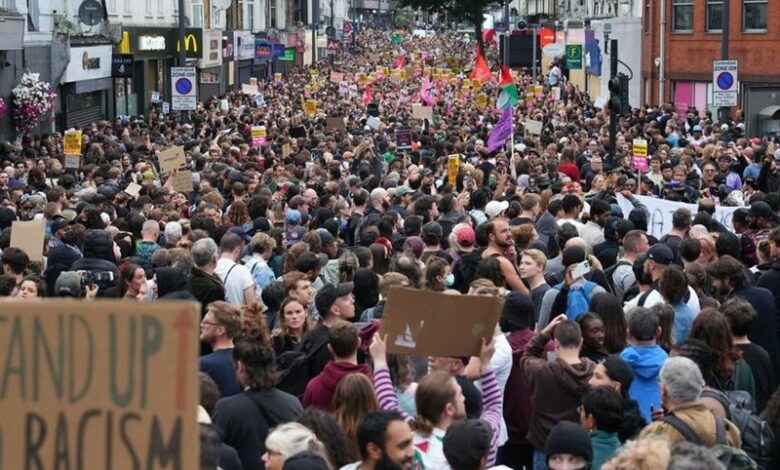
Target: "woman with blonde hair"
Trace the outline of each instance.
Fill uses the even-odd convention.
[[[367,376],[361,373],[353,373],[343,377],[337,386],[333,398],[333,414],[341,429],[343,429],[347,437],[350,453],[355,460],[360,460],[360,453],[357,438],[357,429],[363,418],[369,413],[379,410],[379,407],[373,384]]]
[[[313,323],[308,313],[308,307],[302,304],[299,300],[289,297],[282,302],[279,311],[278,327],[272,333],[272,342],[273,348],[277,356],[281,355],[282,353],[296,349],[302,338],[307,332],[313,329]]]
[[[230,207],[227,215],[225,225],[231,227],[240,227],[242,226],[251,220],[246,202],[244,202],[239,200],[234,202]]]
[[[262,459],[265,465],[266,470],[281,470],[285,461],[289,458],[302,452],[314,452],[327,460],[325,448],[312,431],[301,424],[294,422],[289,422],[276,427],[267,437],[265,442],[266,452],[262,455]]]

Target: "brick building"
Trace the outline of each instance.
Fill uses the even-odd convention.
[[[730,1],[729,36],[729,59],[739,60],[740,106],[744,110],[749,134],[756,135],[767,133],[780,135],[780,40],[780,0],[642,0],[644,4],[642,27],[642,103],[659,103],[659,69],[660,61],[661,1],[666,1],[665,50],[665,86],[663,102],[674,102],[679,112],[694,104],[699,110],[706,109],[715,110],[711,105],[713,61],[721,58],[722,10],[724,1]]]

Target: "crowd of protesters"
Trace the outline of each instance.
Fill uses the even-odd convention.
[[[780,148],[770,140],[746,137],[740,117],[719,125],[708,112],[692,109],[679,116],[673,106],[640,108],[619,119],[615,152],[609,152],[608,113],[567,82],[558,65],[538,77],[519,74],[516,83],[521,98],[514,108],[514,144],[489,153],[486,143],[501,111],[477,96],[497,96],[495,79],[463,87],[472,63],[473,40],[450,31],[421,35],[368,30],[330,60],[259,83],[256,97],[235,91],[201,104],[186,122],[155,107],[147,116],[98,122],[83,128],[82,167],[63,168],[61,135],[28,136],[0,145],[0,302],[54,297],[117,298],[131,303],[187,299],[201,303],[201,469],[487,469],[656,469],[779,468],[780,374]],[[386,339],[377,333],[390,290],[399,288],[423,289],[450,295],[491,295],[505,299],[497,330],[478,357],[412,357],[387,354]],[[43,219],[47,235],[41,263],[10,243],[13,222]],[[648,230],[648,210],[637,195],[681,203],[671,216],[672,231],[656,238]],[[168,175],[159,167],[158,152],[171,146],[183,146],[187,166]],[[631,147],[635,138],[647,140],[648,170],[637,171]],[[192,171],[193,192],[174,190],[175,173]],[[425,100],[432,95],[432,118],[414,119],[412,106]],[[719,206],[736,206],[729,228],[712,216]],[[526,134],[522,126],[530,119],[544,123],[540,136]],[[252,126],[266,126],[267,141],[253,146]],[[411,149],[398,149],[396,131],[411,132]],[[314,115],[305,114],[305,101],[316,101]],[[456,155],[460,166],[451,174],[450,155]],[[633,204],[624,214],[618,195]],[[487,44],[486,55],[491,63],[496,50]]]

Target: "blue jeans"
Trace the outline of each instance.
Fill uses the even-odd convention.
[[[534,450],[533,455],[533,470],[548,470],[546,455],[544,453]]]

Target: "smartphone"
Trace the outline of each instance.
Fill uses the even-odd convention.
[[[571,275],[572,279],[577,279],[581,278],[587,274],[591,270],[591,265],[590,261],[586,259],[586,260],[577,264],[573,267],[571,271]]]

